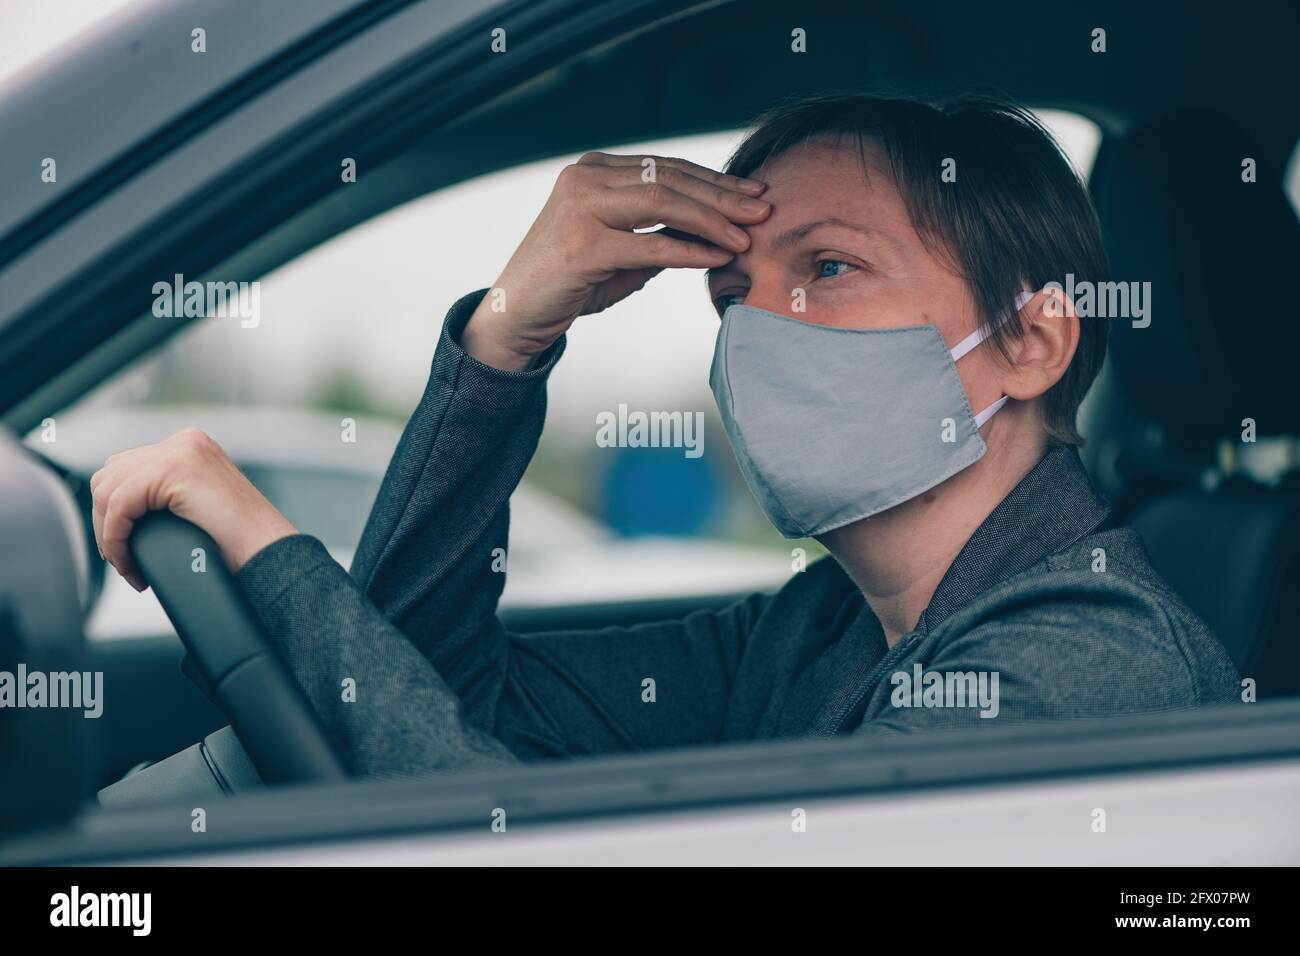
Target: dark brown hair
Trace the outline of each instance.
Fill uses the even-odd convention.
[[[991,340],[1003,356],[1009,356],[1008,343],[1024,334],[1020,322],[1005,322],[1015,296],[1024,289],[1039,290],[1048,282],[1106,281],[1108,269],[1098,218],[1086,189],[1048,131],[1027,109],[1004,102],[969,96],[935,104],[912,98],[858,94],[822,95],[783,104],[761,116],[727,163],[726,172],[747,177],[784,151],[815,138],[829,137],[854,141],[861,153],[869,140],[881,145],[918,234],[966,279],[984,321],[992,326]],[[1081,319],[1078,348],[1065,374],[1043,397],[1049,439],[1070,444],[1083,444],[1075,423],[1078,408],[1104,360],[1107,330],[1104,321]],[[945,159],[955,159],[956,181],[941,179]]]

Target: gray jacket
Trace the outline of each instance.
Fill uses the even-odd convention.
[[[464,353],[458,335],[481,298],[481,291],[456,302],[445,323],[426,390],[399,442],[349,573],[334,562],[317,539],[303,534],[278,541],[255,556],[237,575],[243,589],[353,769],[358,774],[447,771],[491,763],[786,736],[888,733],[1156,711],[1238,699],[1238,676],[1219,642],[1154,572],[1134,531],[1107,525],[1108,508],[1093,489],[1073,447],[1054,446],[974,533],[947,572],[913,632],[888,649],[879,623],[856,586],[831,558],[817,561],[772,595],[755,594],[721,610],[624,628],[523,635],[508,633],[495,615],[504,575],[493,570],[493,550],[507,547],[508,501],[535,449],[544,420],[546,379],[565,349],[562,338],[533,369],[518,374],[491,369]],[[356,702],[344,701],[344,679],[357,682]]]

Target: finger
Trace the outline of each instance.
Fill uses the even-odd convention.
[[[747,233],[716,210],[665,185],[658,183],[599,191],[594,200],[594,212],[601,221],[612,228],[635,229],[661,223],[697,235],[710,244],[734,252],[742,252],[750,246],[750,240]]]
[[[95,500],[95,489],[102,480],[102,469],[93,473],[89,480],[88,485],[92,501],[91,515],[95,544],[102,560],[103,552],[101,542],[101,532],[99,512]]]
[[[108,556],[104,550],[103,527],[103,520],[108,498],[119,477],[116,470],[107,465],[92,475],[90,482],[92,501],[92,524],[95,531],[96,542],[101,558],[108,562]]]
[[[98,487],[106,480],[109,469],[107,461],[105,465],[91,475],[88,485],[90,490],[93,495]]]
[[[653,233],[640,233],[644,235],[659,235],[712,249],[717,247],[713,246],[699,236],[691,233],[665,226]],[[727,261],[735,257],[729,250],[720,250],[726,254]],[[716,268],[716,266],[710,266],[707,268]]]
[[[96,545],[100,556],[102,560],[107,560],[104,553],[102,543],[102,522],[100,514],[98,510],[92,507],[91,517]]]
[[[767,188],[765,183],[755,179],[745,178],[722,172],[680,158],[649,155],[623,155],[600,152],[590,152],[581,157],[577,163],[586,165],[623,166],[633,166],[645,169],[645,159],[653,160],[656,167],[665,167],[682,171],[707,182],[732,190],[740,191],[752,196],[760,194]]]
[[[772,205],[767,201],[749,196],[678,169],[669,168],[659,171],[655,181],[716,210],[731,221],[746,224],[755,224],[764,220],[771,214]],[[643,181],[640,172],[634,167],[624,166],[609,168],[607,182],[610,187],[650,185]]]
[[[102,549],[109,560],[122,576],[138,590],[143,590],[144,583],[130,554],[128,543],[135,521],[148,510],[148,479],[137,475],[126,478],[107,495],[102,519]]]
[[[616,237],[609,243],[607,252],[613,266],[618,269],[719,268],[735,257],[730,251],[703,243],[674,238],[665,234],[665,229],[656,232],[640,234],[626,234]]]
[[[692,233],[665,226],[657,232],[668,237],[694,243],[709,245],[700,237]]]

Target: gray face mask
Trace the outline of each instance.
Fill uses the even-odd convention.
[[[988,450],[978,430],[1007,400],[1006,395],[974,415],[954,363],[990,334],[985,325],[950,350],[936,327],[928,325],[886,329],[844,329],[815,325],[744,305],[728,307],[720,327],[709,381],[744,479],[773,524],[787,539],[817,535],[881,512],[921,494],[979,460]],[[1016,297],[1016,312],[1034,295],[1027,292]]]

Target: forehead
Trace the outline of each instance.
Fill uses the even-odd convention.
[[[755,230],[776,231],[794,224],[794,219],[834,217],[871,224],[875,229],[893,226],[910,231],[910,219],[902,196],[893,177],[885,150],[873,140],[847,136],[819,138],[791,147],[760,167],[752,176],[769,184],[763,198],[773,203],[773,215]]]

